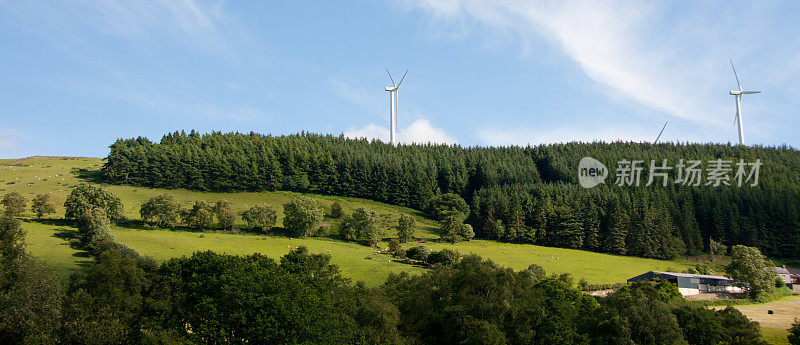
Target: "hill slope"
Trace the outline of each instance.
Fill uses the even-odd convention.
[[[394,261],[387,255],[375,255],[373,248],[326,238],[297,239],[276,235],[261,235],[139,229],[116,226],[112,231],[117,241],[130,247],[145,255],[161,260],[189,254],[203,249],[234,254],[260,253],[277,258],[297,246],[306,246],[313,252],[330,254],[334,263],[339,265],[345,275],[355,280],[362,280],[371,285],[378,285],[392,272],[421,272],[422,268]],[[680,260],[668,261],[611,255],[575,250],[481,240],[454,244],[427,242],[432,249],[450,248],[463,253],[475,253],[503,265],[519,270],[536,263],[551,273],[571,272],[577,279],[584,278],[591,283],[615,283],[649,270],[682,270],[693,264]],[[37,158],[19,162],[17,166],[0,166],[0,194],[15,190],[29,199],[40,193],[50,193],[57,208],[57,217],[63,217],[63,203],[71,188],[79,183],[88,179],[101,167],[102,160],[94,158]],[[138,219],[139,205],[149,197],[163,193],[173,194],[185,208],[196,200],[216,201],[222,199],[229,200],[234,211],[241,211],[254,204],[267,204],[279,211],[278,223],[283,219],[281,204],[297,194],[292,192],[258,192],[216,193],[106,185],[105,188],[122,198],[127,218]],[[29,251],[66,274],[88,261],[84,254],[70,247],[68,241],[62,238],[74,228],[51,223],[27,222],[23,226],[28,232]],[[389,230],[401,213],[411,214],[418,218],[418,237],[436,239],[432,232],[435,223],[411,209],[361,199],[305,194],[327,205],[338,199],[348,212],[358,207],[367,207],[381,214],[381,227]]]

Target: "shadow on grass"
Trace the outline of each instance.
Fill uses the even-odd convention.
[[[83,168],[78,169],[72,169],[72,173],[76,176],[77,179],[82,181],[87,182],[99,184],[104,182],[101,170],[90,170]]]
[[[46,225],[63,227],[66,226],[72,226],[73,224],[72,220],[68,220],[60,218],[56,219],[57,218],[49,218],[47,219],[32,219],[31,221]]]
[[[67,227],[73,225],[72,221],[63,219],[39,219],[34,221],[39,223],[56,227],[52,236],[66,242],[62,245],[67,245],[76,252],[71,255],[79,258],[84,258],[88,259],[93,257],[90,253],[84,249],[84,247],[80,242],[80,237],[77,231]],[[83,268],[91,264],[91,261],[78,261],[77,265]]]

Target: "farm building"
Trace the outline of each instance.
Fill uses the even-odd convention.
[[[683,296],[697,295],[701,293],[718,292],[728,292],[735,293],[744,291],[739,287],[735,286],[733,280],[722,276],[704,275],[683,273],[651,271],[626,280],[629,282],[648,280],[666,280],[676,285]]]
[[[792,269],[784,267],[769,267],[768,269],[776,273],[777,276],[784,281],[787,285],[796,284],[800,284],[800,269]]]

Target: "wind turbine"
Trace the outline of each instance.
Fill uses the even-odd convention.
[[[737,80],[738,90],[730,91],[730,95],[736,96],[736,110],[735,121],[738,125],[739,145],[744,145],[743,132],[743,128],[741,112],[741,103],[742,95],[747,94],[754,94],[761,93],[761,91],[745,91],[743,90],[734,66],[732,60],[730,60],[731,65],[736,79]]]
[[[385,91],[389,92],[390,98],[390,141],[393,146],[396,146],[396,137],[395,133],[398,95],[399,88],[403,81],[408,71],[405,72],[399,83],[395,84],[395,83],[387,68],[387,73],[393,85],[390,87],[386,87]]]

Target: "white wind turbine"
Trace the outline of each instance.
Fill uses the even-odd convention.
[[[395,133],[396,123],[398,92],[400,86],[406,75],[408,71],[407,69],[399,83],[395,84],[393,79],[387,68],[387,73],[393,85],[393,86],[385,88],[385,91],[389,92],[390,98],[390,141],[393,146],[396,146],[396,137]]]
[[[731,64],[736,80],[737,80],[738,90],[730,91],[730,95],[736,96],[736,111],[735,120],[738,125],[739,145],[744,145],[743,132],[743,128],[741,112],[741,103],[742,95],[747,94],[754,94],[761,93],[761,91],[745,91],[743,90],[734,66],[731,59]]]

